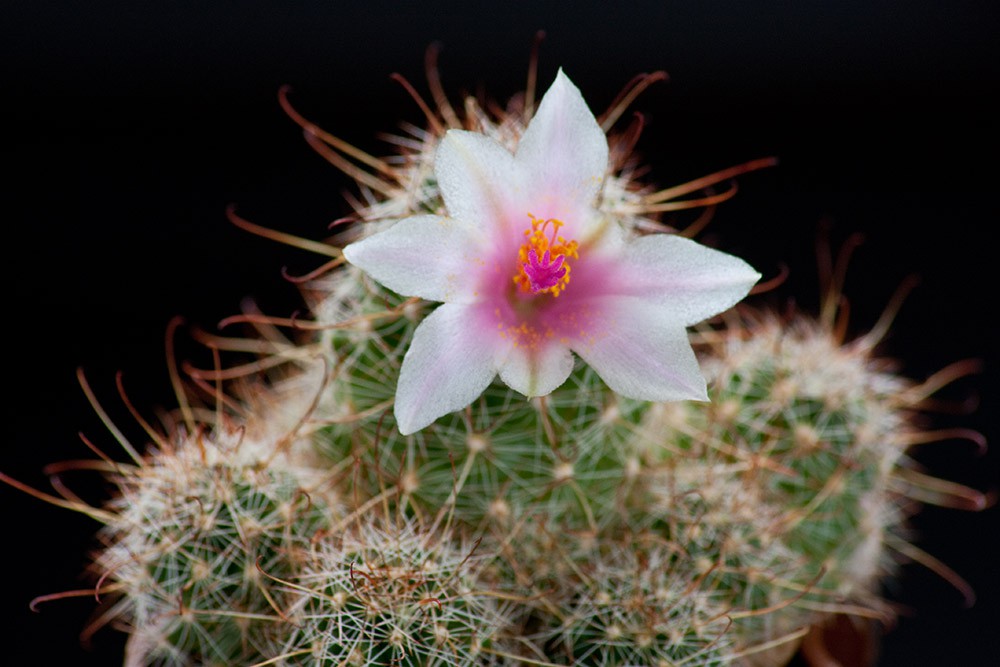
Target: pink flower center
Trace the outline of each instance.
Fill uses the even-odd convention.
[[[518,254],[518,269],[512,281],[524,292],[529,292],[533,294],[549,293],[556,297],[566,288],[570,279],[570,266],[566,258],[578,258],[578,243],[573,240],[568,241],[557,233],[564,223],[556,219],[541,220],[529,213],[531,227],[524,232],[527,241],[520,247]],[[551,226],[551,233],[546,236],[546,231]]]

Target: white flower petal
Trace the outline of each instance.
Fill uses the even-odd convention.
[[[515,233],[528,225],[527,211],[523,199],[521,174],[512,154],[499,143],[483,134],[461,130],[449,130],[440,143],[435,158],[435,174],[449,216],[463,220],[476,227],[489,238],[496,238],[496,234]]]
[[[676,400],[708,400],[705,382],[690,344],[687,332],[674,318],[665,315],[662,308],[638,298],[610,297],[601,301],[601,329],[586,340],[575,344],[573,348],[597,373],[612,390],[625,397],[643,400],[667,401]]]
[[[481,252],[482,237],[480,231],[463,221],[431,215],[404,218],[387,229],[345,247],[343,252],[346,259],[386,287],[405,296],[417,296],[428,300],[467,303],[474,300],[477,281],[470,274],[469,258]]]
[[[563,345],[555,343],[538,348],[515,347],[499,368],[500,379],[511,388],[529,397],[547,395],[564,383],[573,369],[574,361],[571,351]]]
[[[622,287],[623,294],[640,297],[668,310],[667,315],[684,326],[692,325],[728,309],[741,300],[759,279],[761,275],[744,261],[734,256],[709,248],[677,235],[658,234],[641,237],[628,244],[621,260],[621,270],[626,282]]]
[[[602,186],[608,167],[608,148],[607,139],[585,102],[579,90],[560,69],[554,82],[542,99],[534,116],[523,134],[516,151],[516,160],[526,171],[527,181],[535,191],[534,214],[540,217],[559,217],[568,213],[559,211],[558,207],[571,203],[586,207],[592,207]],[[544,208],[554,202],[556,209],[551,210]]]
[[[429,425],[439,417],[467,406],[480,395],[496,376],[495,354],[497,350],[496,337],[485,336],[472,324],[475,318],[471,307],[457,304],[444,304],[425,318],[416,329],[400,370],[394,409],[399,431],[406,436]]]

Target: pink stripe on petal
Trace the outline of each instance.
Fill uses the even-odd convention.
[[[541,218],[553,217],[573,225],[571,218],[582,212],[578,207],[592,207],[601,188],[608,169],[608,149],[607,138],[590,111],[579,90],[560,69],[555,80],[543,97],[517,148],[516,159],[524,168],[534,195],[532,213]],[[573,210],[564,210],[570,205]]]
[[[456,304],[443,304],[425,318],[416,329],[402,364],[398,381],[394,411],[400,432],[405,436],[426,427],[440,417],[467,406],[481,394],[497,375],[495,359],[499,351],[496,334],[486,335],[476,325],[477,319],[473,307]]]
[[[521,347],[513,348],[499,369],[501,379],[511,388],[529,397],[547,395],[563,384],[571,373],[574,365],[573,355],[565,345],[555,342],[531,348]]]
[[[675,400],[708,400],[705,382],[690,344],[686,329],[675,321],[662,315],[661,309],[640,299],[622,297],[602,299],[599,318],[594,322],[595,335],[572,345],[574,351],[589,364],[612,390],[626,397],[642,400],[668,401]]]
[[[701,245],[691,240],[675,235],[658,234],[639,238],[629,243],[624,252],[618,269],[617,288],[621,294],[646,299],[664,311],[665,317],[673,318],[682,325],[693,325],[730,308],[742,299],[759,279],[761,275],[742,259]]]
[[[477,271],[483,260],[475,260],[490,253],[477,229],[465,222],[437,216],[426,215],[402,219],[389,228],[345,247],[344,254],[347,260],[367,273],[375,280],[392,290],[405,296],[416,296],[430,300],[466,303],[475,300],[481,281]]]
[[[449,130],[440,143],[435,158],[435,173],[449,217],[460,219],[477,227],[482,235],[496,245],[503,239],[507,243],[519,243],[517,236],[530,211],[523,187],[523,170],[505,147],[483,134],[460,130]]]

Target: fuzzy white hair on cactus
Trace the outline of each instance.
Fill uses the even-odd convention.
[[[577,88],[560,69],[513,153],[485,134],[449,129],[438,147],[433,168],[448,216],[418,214],[344,248],[344,257],[386,287],[400,294],[443,303],[418,326],[401,366],[394,409],[401,434],[417,432],[442,416],[470,405],[498,375],[511,388],[529,397],[546,395],[562,385],[573,369],[575,351],[618,395],[643,400],[707,400],[706,386],[685,329],[730,307],[746,295],[761,275],[740,259],[675,235],[659,234],[630,238],[624,229],[596,207],[609,166],[608,140]]]

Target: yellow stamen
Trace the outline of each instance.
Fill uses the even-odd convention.
[[[519,248],[517,272],[513,278],[514,283],[525,293],[549,293],[556,297],[566,288],[570,279],[571,269],[568,259],[577,259],[579,243],[574,240],[568,240],[558,234],[559,229],[565,224],[561,221],[553,218],[540,219],[528,212],[532,227],[523,231],[527,241]],[[530,254],[532,250],[539,261],[549,252],[549,263],[556,262],[559,257],[563,257],[561,268],[566,270],[564,275],[553,285],[540,289],[534,288],[526,270],[531,261]],[[551,225],[550,234],[545,234]]]

